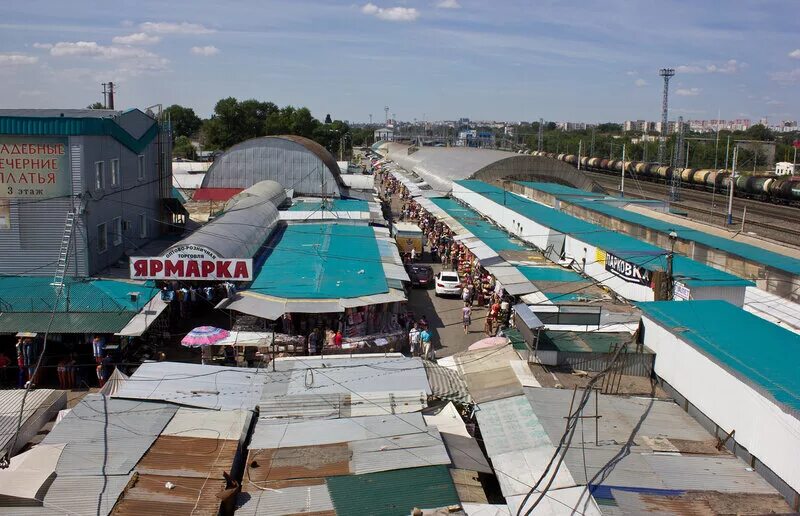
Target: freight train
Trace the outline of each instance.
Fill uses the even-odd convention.
[[[680,174],[681,186],[711,192],[723,193],[727,192],[731,174],[729,170],[696,169],[688,168],[676,168],[653,163],[625,160],[625,176],[665,184],[670,183],[674,174]],[[740,175],[735,178],[734,192],[736,196],[783,204],[800,204],[800,177],[793,177],[770,175]],[[596,157],[580,157],[581,169],[617,175],[622,174],[623,160],[612,160]],[[532,150],[531,155],[547,157],[565,162],[577,167],[579,158],[572,154],[559,154]]]

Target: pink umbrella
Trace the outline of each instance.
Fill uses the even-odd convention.
[[[212,345],[228,337],[230,332],[227,330],[210,326],[201,326],[194,329],[190,332],[182,339],[181,344],[187,347],[199,347]]]
[[[468,350],[472,351],[476,350],[483,349],[500,346],[506,344],[509,340],[505,337],[489,337],[478,341],[473,344],[469,346]]]

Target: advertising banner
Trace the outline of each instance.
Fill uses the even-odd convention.
[[[33,199],[38,200],[71,195],[71,174],[68,153],[67,137],[7,136],[0,135],[0,199]]]
[[[605,268],[606,270],[628,282],[635,283],[647,286],[651,285],[651,272],[645,268],[622,259],[608,252],[606,253]]]
[[[253,270],[252,259],[222,259],[218,258],[208,259],[185,258],[149,257],[131,257],[130,262],[130,278],[137,280],[184,280],[207,281],[251,281],[253,277]]]

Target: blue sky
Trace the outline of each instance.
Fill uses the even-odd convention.
[[[659,68],[669,66],[679,70],[671,85],[671,118],[735,118],[800,119],[800,30],[797,0],[693,0],[475,1],[471,0],[273,1],[84,1],[28,0],[6,4],[0,26],[0,107],[81,107],[100,99],[101,81],[118,83],[118,107],[143,107],[158,103],[187,105],[207,117],[218,99],[229,96],[270,100],[278,104],[306,105],[320,118],[327,114],[352,121],[381,120],[385,104],[401,119],[472,119],[598,121],[659,118],[661,95]]]

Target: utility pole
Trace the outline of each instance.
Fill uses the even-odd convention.
[[[372,125],[373,121],[373,115],[371,114],[369,114],[369,124]]]
[[[581,170],[581,162],[582,144],[582,140],[579,141],[579,146],[577,160],[577,169],[580,170]]]
[[[592,128],[590,146],[589,157],[594,156],[595,135],[595,129],[594,127]]]
[[[626,147],[624,143],[622,146],[622,157],[621,188],[620,186],[621,196],[624,198],[625,173],[626,166],[625,161],[625,159]]]
[[[666,136],[668,133],[668,101],[669,81],[675,74],[675,70],[670,68],[664,68],[659,70],[659,75],[662,77],[664,82],[662,100],[662,123],[659,143],[658,162],[663,165],[666,152]]]
[[[388,126],[388,119],[389,107],[387,106],[386,105],[384,109],[385,113],[385,126]]]
[[[732,224],[732,204],[734,195],[734,191],[736,176],[736,172],[738,152],[738,146],[734,145],[733,153],[732,172],[729,181],[729,197],[727,217],[727,224],[730,225]]]
[[[541,152],[542,150],[543,152],[543,128],[544,122],[542,118],[539,119],[538,138],[538,143],[537,150]]]
[[[674,275],[673,271],[674,251],[675,243],[677,239],[677,234],[674,230],[669,233],[671,248],[670,252],[667,256],[667,286],[666,299],[670,301],[674,299]]]
[[[728,134],[726,147],[725,162],[724,169],[727,170],[728,168],[728,162],[730,147],[730,139],[732,138]]]

